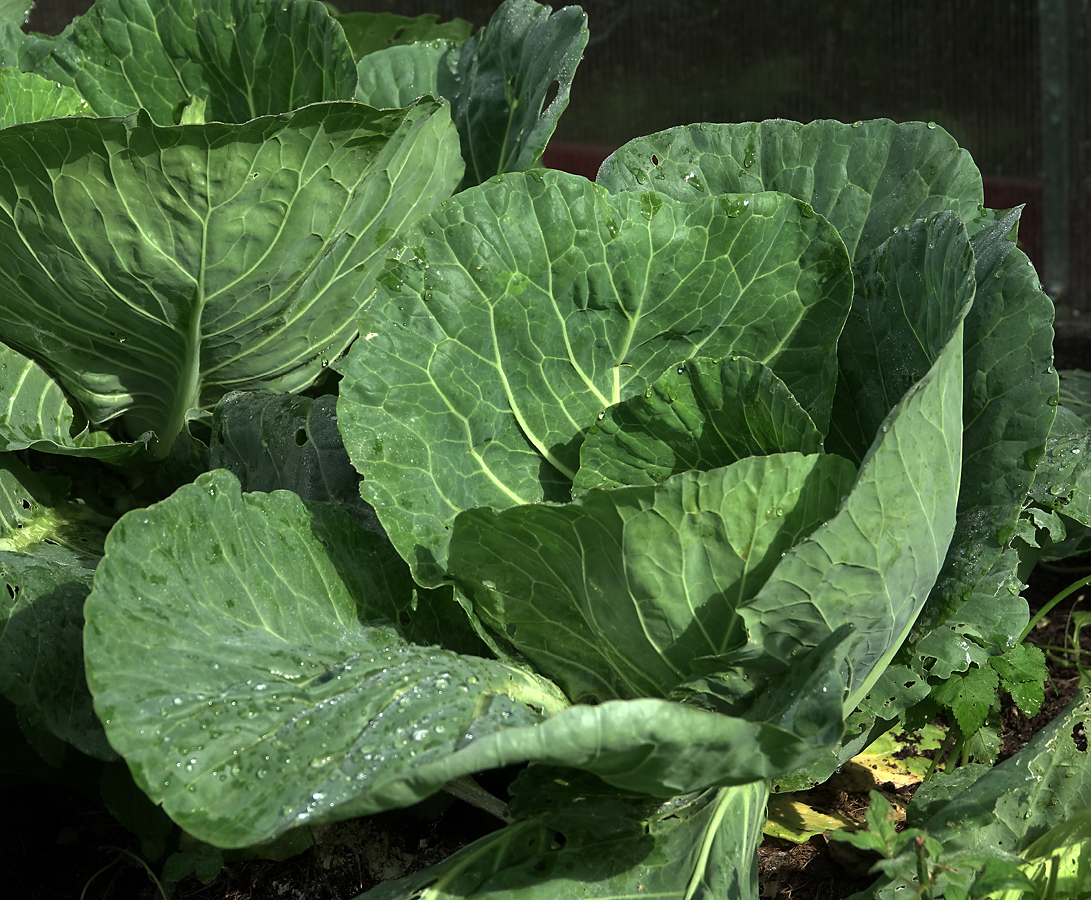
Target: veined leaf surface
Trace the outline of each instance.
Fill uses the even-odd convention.
[[[752,665],[759,671],[778,667],[843,624],[852,624],[860,641],[849,658],[845,678],[847,688],[846,715],[856,708],[907,636],[937,578],[954,531],[962,461],[963,355],[963,323],[974,297],[972,279],[962,288],[934,297],[935,308],[930,327],[914,333],[934,363],[882,421],[861,466],[858,480],[838,513],[787,554],[752,601],[740,610],[751,639],[765,651]],[[966,232],[950,213],[895,234],[885,249],[892,271],[916,253],[922,234],[935,241],[934,256],[939,262],[952,257],[952,249],[966,245]]]
[[[97,0],[85,15],[79,16],[57,37],[26,36],[20,51],[20,68],[77,89],[97,116],[124,116],[142,108],[160,125],[176,124],[183,109],[194,96],[207,102],[206,115],[209,121],[246,122],[257,117],[286,112],[316,102],[352,99],[356,87],[355,62],[345,35],[321,3],[304,0],[265,3],[260,0]]]
[[[361,338],[343,364],[338,417],[350,458],[364,477],[364,491],[395,545],[425,585],[442,579],[451,522],[461,509],[568,499],[584,433],[607,407],[644,390],[646,383],[689,357],[741,354],[769,365],[817,422],[826,420],[835,380],[835,344],[850,303],[851,277],[843,245],[828,223],[783,194],[763,194],[682,204],[652,192],[611,195],[578,177],[552,171],[505,177],[458,194],[404,238],[408,248],[382,278],[377,294],[360,317]]]
[[[580,452],[580,465],[573,486],[578,493],[590,488],[661,483],[668,477],[690,469],[708,470],[724,466],[748,456],[788,452],[815,453],[821,449],[822,435],[782,381],[765,365],[737,355],[720,360],[693,358],[681,366],[672,366],[641,393],[607,409],[605,417],[589,430]]]
[[[468,510],[456,518],[449,559],[450,573],[474,600],[474,610],[574,699],[664,695],[746,643],[746,632],[736,610],[751,600],[787,551],[833,515],[857,476],[852,463],[832,455],[790,453],[744,459],[712,472],[685,472],[655,486],[590,491],[568,505],[522,505],[499,512],[481,508]]]
[[[630,141],[605,160],[596,181],[613,191],[656,189],[679,199],[694,200],[710,195],[768,190],[781,191],[802,200],[827,217],[841,235],[854,261],[868,255],[892,235],[896,227],[950,208],[966,223],[975,217],[984,198],[981,177],[970,156],[942,128],[878,119],[850,125],[832,120],[802,124],[780,119],[740,124],[696,124],[674,128]]]
[[[32,74],[24,73],[15,68],[0,68],[0,127],[62,116],[88,114],[88,103],[75,90]]]
[[[113,529],[85,607],[87,678],[107,734],[144,791],[192,834],[220,846],[242,846],[268,840],[301,823],[331,821],[413,803],[463,774],[531,760],[586,769],[621,789],[667,797],[716,785],[744,784],[798,768],[817,756],[816,744],[775,725],[743,720],[656,698],[574,707],[550,682],[512,665],[408,642],[397,622],[412,603],[412,585],[387,544],[331,504],[308,504],[289,492],[242,495],[234,476],[219,469],[180,489],[163,503],[124,516]]]
[[[120,418],[129,436],[154,432],[160,456],[167,454],[190,409],[209,409],[230,389],[300,390],[355,338],[356,316],[370,289],[377,261],[398,228],[428,211],[453,189],[462,167],[447,110],[429,101],[407,109],[379,111],[353,103],[313,105],[286,115],[256,119],[241,125],[156,126],[141,112],[124,119],[69,118],[0,129],[0,238],[9,249],[0,262],[0,313],[5,318],[4,342],[47,368],[94,427]]]

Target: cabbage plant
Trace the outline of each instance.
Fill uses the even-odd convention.
[[[112,530],[85,609],[88,680],[107,735],[144,791],[190,833],[222,848],[267,842],[301,827],[410,804],[475,771],[530,761],[514,784],[509,827],[419,875],[376,889],[376,897],[410,896],[432,884],[455,896],[532,891],[531,884],[596,883],[604,892],[658,890],[681,896],[754,896],[753,855],[770,786],[823,777],[865,741],[871,725],[906,708],[912,655],[894,686],[891,674],[961,540],[987,548],[998,536],[978,514],[965,526],[959,512],[984,489],[968,477],[965,447],[989,442],[1005,421],[1004,464],[1026,474],[1004,514],[1014,525],[1052,416],[1048,367],[1012,376],[979,324],[1012,317],[1049,326],[1048,300],[1030,284],[1012,233],[1017,216],[982,211],[973,162],[941,131],[922,125],[770,123],[691,130],[720,154],[717,162],[693,160],[669,191],[671,135],[649,161],[666,172],[653,192],[640,142],[614,154],[595,183],[553,171],[506,175],[459,193],[402,233],[359,318],[360,337],[341,362],[336,417],[346,453],[383,531],[365,529],[329,494],[245,492],[237,474],[214,470],[160,503],[125,515]],[[231,449],[247,429],[225,408],[221,460],[248,483],[255,473]],[[1036,419],[1010,409],[1029,376],[1041,402]],[[999,373],[990,385],[964,366],[968,347]],[[717,184],[717,174],[750,172],[770,183]],[[844,165],[858,145],[861,159],[882,160],[873,170]],[[791,192],[775,176],[788,170],[799,181]],[[974,572],[958,569],[972,598]]]
[[[8,252],[0,262],[2,569],[6,584],[0,688],[43,753],[62,740],[104,760],[121,757],[139,790],[191,836],[217,849],[299,845],[316,825],[410,805],[487,769],[519,765],[501,828],[429,869],[375,888],[368,897],[757,897],[755,856],[770,792],[820,782],[895,720],[910,721],[945,703],[970,741],[988,711],[946,684],[1032,684],[1037,670],[1013,648],[1028,620],[1012,539],[1031,538],[1047,511],[1023,512],[1053,426],[1059,382],[1051,366],[1052,306],[1016,244],[1019,210],[985,210],[978,170],[943,130],[920,122],[704,124],[637,139],[610,156],[595,181],[537,168],[587,37],[582,12],[510,0],[474,35],[430,20],[333,17],[317,3],[103,0],[56,39],[5,32],[0,227]],[[273,62],[289,55],[301,73],[292,79]],[[1021,829],[1012,856],[1040,835]]]

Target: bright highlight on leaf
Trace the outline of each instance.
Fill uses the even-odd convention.
[[[358,327],[370,337],[356,345],[343,365],[338,415],[350,457],[364,478],[364,491],[394,543],[422,583],[435,584],[443,575],[450,526],[459,511],[477,506],[502,507],[570,497],[583,437],[609,406],[646,391],[647,382],[690,357],[741,354],[772,368],[815,422],[827,423],[834,388],[836,339],[850,304],[851,277],[842,242],[823,218],[804,215],[800,203],[777,193],[753,195],[740,215],[719,198],[686,205],[655,194],[608,194],[583,179],[555,172],[533,172],[488,183],[457,195],[404,237],[406,248],[388,268]]]
[[[72,118],[30,123],[0,130],[0,237],[11,250],[0,263],[0,300],[6,343],[45,367],[95,428],[120,420],[124,436],[134,439],[150,431],[157,455],[165,457],[191,410],[208,410],[230,389],[300,390],[310,384],[355,337],[356,316],[367,297],[387,243],[407,222],[427,212],[453,189],[462,167],[446,108],[424,101],[406,110],[378,111],[355,104],[319,104],[281,116],[255,119],[243,125],[157,126],[142,112],[124,119]]]

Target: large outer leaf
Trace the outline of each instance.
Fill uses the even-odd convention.
[[[242,495],[234,477],[219,469],[182,488],[166,501],[123,517],[112,531],[84,612],[88,680],[111,743],[125,757],[139,785],[190,833],[221,846],[241,846],[269,839],[299,824],[350,817],[417,802],[453,778],[483,769],[533,760],[585,768],[617,787],[666,797],[715,785],[747,783],[796,768],[816,756],[815,745],[774,725],[747,722],[686,705],[653,699],[571,707],[553,685],[525,671],[498,662],[408,643],[391,624],[410,603],[412,582],[398,575],[378,537],[356,526],[336,506],[306,503],[289,492]],[[831,730],[825,722],[809,737],[821,739]]]
[[[0,68],[0,127],[60,116],[87,114],[88,103],[74,90],[32,74],[23,73],[14,68]]]
[[[786,551],[833,515],[855,478],[855,467],[837,456],[788,454],[749,458],[713,472],[685,472],[658,486],[593,491],[565,506],[525,505],[502,511],[474,508],[457,516],[450,551],[450,572],[473,599],[475,610],[574,699],[663,695],[745,643],[746,636],[735,610],[752,599]]]
[[[396,231],[450,193],[462,168],[446,108],[425,101],[407,110],[378,111],[356,104],[317,104],[287,115],[257,119],[241,125],[155,126],[143,112],[124,119],[70,118],[0,129],[0,239],[9,250],[0,261],[0,302],[5,342],[40,363],[80,405],[93,427],[121,416],[130,435],[154,431],[165,455],[191,408],[210,408],[229,389],[295,390],[307,386],[355,336],[355,318],[371,286],[370,269]]]
[[[452,103],[452,116],[462,139],[462,149],[467,165],[463,188],[478,184],[495,175],[529,170],[540,158],[563,110],[567,107],[574,73],[588,40],[587,16],[579,6],[565,7],[553,13],[551,8],[530,0],[504,0],[487,25],[447,57],[447,65],[439,70],[439,92]]]
[[[85,678],[82,652],[83,608],[97,559],[90,555],[43,543],[32,554],[0,550],[0,694],[12,701],[31,727],[41,727],[88,754],[105,760],[116,757],[93,710]]]
[[[930,357],[938,351],[935,362],[885,418],[863,463],[856,484],[838,514],[785,556],[753,601],[740,609],[752,639],[766,654],[743,668],[760,671],[813,645],[842,624],[852,624],[859,637],[846,673],[846,713],[854,710],[905,639],[936,580],[954,529],[962,458],[963,324],[973,292],[939,298],[944,322],[918,334]],[[888,251],[892,260],[913,258],[918,231],[927,227],[922,223],[892,237]],[[935,251],[942,260],[948,256],[941,246]]]
[[[495,507],[568,497],[584,431],[606,407],[644,390],[646,383],[686,357],[743,354],[770,366],[818,422],[826,418],[835,379],[835,344],[850,303],[851,278],[843,244],[822,217],[808,217],[798,202],[777,193],[683,205],[655,193],[611,195],[575,175],[541,172],[507,177],[458,194],[405,237],[408,258],[384,274],[378,293],[360,318],[361,339],[343,364],[338,416],[350,457],[365,479],[363,492],[422,584],[442,578],[450,525],[458,511],[477,506]]]
[[[664,804],[618,793],[584,778],[537,765],[523,772],[512,787],[514,798],[508,809],[519,821],[468,846],[436,866],[378,886],[356,900],[459,900],[466,897],[487,897],[491,900],[548,900],[571,897],[604,900],[646,896],[671,900],[751,900],[758,895],[755,846],[761,835],[769,787],[761,782],[671,800]],[[565,838],[561,847],[556,840],[558,833]]]
[[[580,451],[580,466],[573,484],[575,492],[593,487],[655,484],[688,469],[708,470],[724,466],[747,456],[787,452],[817,453],[822,447],[822,436],[783,382],[762,364],[736,355],[718,361],[694,357],[683,366],[672,366],[642,393],[607,409],[605,417],[589,430]]]
[[[974,217],[983,201],[981,177],[970,156],[943,129],[921,123],[898,124],[884,118],[850,125],[828,120],[802,124],[780,119],[754,123],[686,125],[630,141],[605,160],[596,180],[612,191],[654,189],[688,201],[709,195],[768,190],[782,191],[806,202],[832,222],[855,260],[868,255],[891,236],[895,228],[934,213],[951,208],[966,222]]]
[[[175,124],[192,95],[207,100],[207,120],[242,122],[264,115],[283,113],[314,102],[352,99],[356,85],[355,62],[344,34],[321,3],[304,0],[265,3],[260,0],[98,0],[86,14],[75,19],[58,38],[38,41],[31,51],[33,61],[24,57],[20,66],[77,89],[97,116],[123,116],[143,107],[158,125]]]
[[[446,778],[413,787],[408,776],[417,756],[447,752],[471,729],[538,721],[540,713],[506,695],[518,693],[516,678],[539,699],[535,679],[497,663],[460,657],[446,650],[411,646],[389,625],[364,626],[365,621],[389,622],[411,603],[412,582],[386,563],[381,542],[333,506],[308,505],[289,492],[241,495],[237,480],[220,469],[183,488],[165,502],[122,518],[111,533],[96,588],[86,603],[88,679],[111,743],[125,756],[139,785],[189,832],[225,847],[262,841],[302,822],[340,818],[411,802],[436,790]]]

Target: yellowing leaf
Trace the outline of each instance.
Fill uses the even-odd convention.
[[[807,794],[788,794],[771,798],[768,809],[768,818],[763,830],[764,834],[796,843],[803,843],[811,837],[828,831],[855,827],[858,823],[838,814],[821,812],[810,806],[802,799]]]
[[[909,736],[893,731],[884,734],[863,752],[842,766],[840,771],[830,779],[829,785],[840,790],[863,793],[890,784],[896,789],[920,783],[932,762],[929,758],[919,755],[923,751],[940,749],[945,735],[943,729],[929,724],[912,736],[916,740],[910,740]],[[911,749],[916,752],[907,756],[906,751]]]

